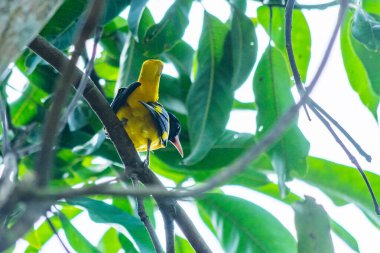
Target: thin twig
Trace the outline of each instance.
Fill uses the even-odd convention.
[[[3,143],[2,154],[4,155],[11,150],[10,142],[8,138],[8,134],[9,126],[7,111],[6,106],[6,98],[4,93],[3,90],[0,94],[0,108],[1,122],[3,133]],[[9,78],[12,73],[11,69],[7,69],[3,74],[0,81],[2,84],[9,79]],[[5,85],[1,88],[4,89]]]
[[[331,126],[329,121],[333,123],[353,145],[362,156],[369,162],[371,161],[371,158],[341,125],[330,115],[320,106],[314,101],[310,97],[306,103],[325,126],[336,141],[341,147],[344,151],[350,160],[359,171],[361,175],[364,180],[369,191],[377,214],[380,214],[379,207],[371,186],[365,174],[357,160],[342,141]],[[286,38],[286,47],[288,54],[289,60],[297,88],[300,95],[303,95],[305,92],[294,57],[293,48],[291,39],[292,27],[292,13],[294,6],[295,0],[288,0],[286,7],[286,26],[285,30]]]
[[[70,251],[65,244],[62,239],[59,235],[57,230],[54,225],[51,221],[49,217],[45,214],[46,221],[47,221],[49,226],[60,242],[62,246],[66,252],[66,253],[70,253]]]
[[[327,112],[320,106],[314,101],[310,98],[308,102],[309,105],[314,107],[336,127],[337,127],[339,131],[343,134],[356,149],[360,154],[361,155],[365,158],[367,162],[371,162],[372,158],[370,155],[365,152],[362,148],[344,128]]]
[[[300,95],[304,95],[305,91],[304,87],[302,84],[300,73],[298,71],[294,71],[292,70],[297,69],[293,50],[292,45],[292,39],[291,35],[292,29],[292,14],[295,2],[295,0],[288,0],[286,5],[285,18],[285,33],[286,49],[288,54],[288,58],[293,60],[289,60],[293,74],[297,90]],[[308,118],[310,122],[312,120],[311,119],[307,109],[307,104],[304,104],[303,107]]]
[[[365,182],[366,185],[369,191],[377,214],[380,215],[380,210],[376,198],[369,181],[365,173],[357,160],[348,149],[335,132],[328,121],[323,117],[317,109],[313,108],[310,109],[315,113],[325,126],[332,135],[337,143],[338,143],[346,154],[347,156],[354,165],[357,168]]]
[[[75,44],[75,48],[70,61],[62,75],[56,89],[52,107],[47,116],[43,129],[43,135],[42,139],[41,150],[39,153],[36,165],[37,183],[38,186],[42,187],[46,186],[50,178],[51,173],[50,169],[53,157],[53,147],[56,142],[57,136],[57,132],[59,129],[60,115],[73,80],[73,76],[72,73],[76,67],[76,63],[82,51],[85,46],[85,42],[97,25],[98,20],[103,9],[104,0],[94,0],[90,6],[89,11],[77,40]]]
[[[161,244],[153,227],[146,212],[144,204],[144,200],[142,196],[136,196],[136,198],[138,214],[141,220],[144,224],[149,234],[154,246],[156,252],[159,253],[163,253]],[[139,187],[139,183],[136,175],[132,175],[131,178],[134,189],[138,189]]]
[[[96,53],[97,46],[100,39],[101,37],[102,29],[103,28],[98,26],[95,32],[94,40],[91,57],[88,62],[85,69],[85,72],[81,79],[75,94],[67,108],[67,109],[62,117],[61,117],[60,122],[60,126],[61,126],[60,130],[61,132],[64,127],[66,123],[69,116],[73,111],[76,107],[79,99],[80,99],[87,84],[87,80],[89,76],[93,69]]]

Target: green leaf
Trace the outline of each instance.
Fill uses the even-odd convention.
[[[134,82],[138,79],[141,67],[144,61],[148,59],[148,58],[144,56],[144,50],[141,44],[136,41],[133,36],[130,36],[127,43],[125,44],[120,57],[120,66],[118,79],[115,88],[115,94],[117,93],[118,89],[122,87],[126,87],[130,84]],[[146,8],[142,15],[140,24],[138,28],[140,32],[146,29],[151,25],[154,24],[153,18],[149,10]]]
[[[90,217],[94,222],[101,223],[111,223],[118,224],[124,227],[129,233],[133,238],[139,248],[141,252],[154,252],[154,248],[151,241],[148,233],[145,227],[141,221],[135,217],[124,211],[118,208],[100,201],[95,200],[87,198],[78,198],[66,201],[72,205],[78,205],[84,207],[89,213]]]
[[[230,45],[232,56],[232,61],[225,64],[230,63],[232,71],[232,79],[231,81],[233,89],[236,89],[242,85],[246,80],[251,72],[257,56],[258,43],[253,22],[238,9],[233,7],[232,21],[231,28],[227,37],[227,41]]]
[[[117,230],[113,228],[108,229],[106,232],[100,240],[97,247],[100,251],[101,252],[114,253],[118,253],[122,246],[121,245],[118,238],[118,234],[119,234]]]
[[[378,14],[379,16],[380,12],[380,2],[376,0],[362,0],[362,6],[364,10],[365,10],[369,13]]]
[[[348,203],[353,203],[360,208],[377,227],[380,227],[380,217],[375,213],[373,203],[371,199],[370,194],[363,180],[357,170],[357,169],[321,159],[311,157],[308,159],[309,169],[306,177],[299,179],[317,187],[333,199],[333,200],[338,199]],[[368,179],[372,185],[372,187],[376,196],[380,196],[380,176],[370,172],[366,172]]]
[[[129,13],[128,18],[128,22],[129,28],[132,33],[137,41],[139,40],[138,32],[139,28],[139,24],[143,14],[143,12],[148,1],[149,0],[131,0],[130,12]]]
[[[145,35],[143,40],[143,44],[146,49],[145,55],[152,57],[161,54],[162,52],[170,50],[182,37],[188,24],[189,24],[188,15],[192,4],[192,0],[176,0],[168,10],[163,18],[159,23],[152,26],[148,29]]]
[[[248,201],[235,197],[222,194],[205,194],[205,196],[196,202],[202,210],[203,208],[211,218],[212,224],[217,232],[217,236],[226,252],[241,252],[248,253],[252,252],[259,253],[263,252],[278,253],[296,253],[296,244],[295,240],[287,229],[272,215],[260,207]]]
[[[165,74],[162,74],[160,82],[160,103],[167,109],[177,112],[181,114],[186,114],[187,110],[184,101],[185,101],[188,90],[189,83],[186,83],[186,80],[182,80]]]
[[[138,253],[138,252],[135,248],[132,242],[126,237],[121,233],[118,234],[119,242],[121,243],[122,247],[125,251],[125,252],[130,253]]]
[[[333,253],[334,251],[330,230],[329,218],[326,212],[322,206],[317,204],[313,198],[306,196],[304,201],[300,202],[297,202],[292,205],[295,212],[295,223],[297,231],[298,243],[298,253]]]
[[[61,214],[60,213],[59,217],[62,223],[62,227],[65,233],[67,239],[70,244],[75,251],[80,252],[99,252],[79,231],[74,227],[65,215]]]
[[[247,1],[245,0],[228,0],[228,2],[229,2],[236,8],[238,8],[243,14],[246,10],[247,4]]]
[[[351,33],[351,29],[350,25],[352,20],[352,14],[348,12],[341,31],[341,36],[340,38],[342,55],[344,64],[348,78],[352,87],[358,94],[363,104],[369,109],[373,116],[377,119],[377,109],[379,102],[379,98],[372,88],[374,85],[368,74],[366,69],[361,60],[357,55],[354,49],[355,44],[359,46],[357,41],[354,40]]]
[[[355,51],[357,55],[360,59],[366,71],[371,84],[372,88],[377,95],[380,95],[380,74],[377,67],[380,63],[380,51],[374,51],[369,49],[354,39],[351,39],[351,42]],[[350,19],[350,15],[352,16],[350,12],[347,13],[347,18]]]
[[[192,66],[193,68],[194,49],[188,44],[185,41],[181,40],[176,44],[175,43],[174,47],[164,53],[164,56],[173,63],[180,75],[185,75],[189,77],[191,76]]]
[[[10,104],[10,108],[12,120],[12,123],[16,126],[22,126],[27,124],[35,120],[38,115],[39,109],[43,104],[41,100],[46,97],[46,93],[32,85],[28,85],[26,89],[24,90],[22,95],[19,99],[14,102]]]
[[[340,237],[352,250],[356,252],[360,252],[358,244],[355,238],[344,228],[336,222],[332,220],[330,220],[332,229],[336,235]]]
[[[293,13],[292,26],[292,42],[295,59],[302,81],[305,82],[311,53],[311,36],[308,24],[301,10],[294,9]],[[285,8],[281,7],[274,7],[262,6],[257,9],[259,23],[264,27],[274,43],[276,48],[280,49],[284,56],[287,56],[285,41]],[[290,67],[288,60],[286,60],[289,71]],[[272,12],[272,19],[270,13],[270,8]]]
[[[257,118],[258,140],[265,134],[290,107],[295,103],[290,90],[290,76],[286,67],[286,63],[283,56],[279,50],[275,48],[269,47],[263,55],[259,63],[254,76],[253,85],[257,108],[258,108]],[[268,151],[279,179],[279,186],[282,194],[285,194],[285,181],[291,178],[292,174],[305,175],[307,168],[306,158],[309,150],[309,144],[296,124],[296,119],[280,140]]]
[[[195,253],[195,251],[192,247],[190,243],[185,239],[176,235],[175,238],[175,252],[178,253]]]
[[[66,0],[64,3],[47,24],[41,32],[41,35],[46,38],[51,42],[57,47],[61,49],[65,49],[74,43],[74,39],[77,33],[81,27],[81,22],[86,14],[85,11],[88,5],[89,1],[87,0]],[[107,23],[115,17],[129,5],[130,0],[106,0],[105,3],[103,17],[100,22],[101,25],[105,25]]]
[[[379,51],[380,47],[380,23],[374,17],[370,15],[362,9],[358,8],[355,13],[352,23],[352,33],[353,37],[366,46],[369,50]]]
[[[250,134],[239,133],[231,131],[226,131],[220,137],[205,158],[201,160],[201,161],[191,165],[183,164],[182,159],[179,155],[176,149],[171,145],[164,149],[156,150],[152,157],[157,157],[173,168],[176,168],[180,170],[188,170],[192,172],[207,170],[217,169],[225,166],[231,163],[245,151],[249,147],[254,143],[254,137]],[[181,140],[183,150],[185,155],[189,153],[190,149],[190,145],[187,139]],[[219,159],[215,159],[216,156]]]
[[[27,241],[30,245],[32,247],[36,250],[40,250],[51,237],[55,235],[47,221],[44,221],[44,222],[34,229],[30,230],[24,237],[23,239]],[[71,220],[79,214],[81,213],[81,210],[77,209],[78,208],[72,207],[64,206],[61,212],[64,213],[67,218]],[[60,229],[62,227],[61,222],[57,216],[51,216],[50,219],[56,229]]]
[[[205,12],[204,17],[203,28],[200,40],[197,57],[198,65],[197,75],[195,81],[191,87],[187,98],[188,122],[192,150],[191,154],[183,161],[189,165],[193,164],[204,158],[210,150],[224,130],[229,117],[229,114],[232,107],[233,95],[229,80],[229,75],[230,71],[223,68],[227,65],[222,61],[223,53],[224,43],[228,30],[227,26],[209,13]]]

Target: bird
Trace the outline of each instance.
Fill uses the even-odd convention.
[[[125,88],[120,88],[117,93],[110,106],[117,117],[123,124],[124,128],[129,136],[138,152],[142,152],[147,151],[147,156],[144,163],[149,166],[150,151],[166,147],[168,142],[172,143],[183,158],[183,152],[179,138],[181,127],[179,120],[173,114],[169,112],[158,102],[159,94],[159,84],[162,71],[164,65],[162,61],[154,59],[150,59],[143,62],[138,80]]]

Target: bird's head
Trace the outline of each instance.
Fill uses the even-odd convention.
[[[181,144],[179,139],[179,135],[181,130],[181,126],[179,121],[172,113],[168,113],[169,115],[169,136],[168,138],[170,142],[174,145],[182,157],[183,157],[183,152]]]
[[[154,81],[158,81],[160,78],[163,68],[164,65],[162,61],[154,59],[150,59],[145,61],[144,62],[141,69],[139,80],[147,81],[150,82]]]

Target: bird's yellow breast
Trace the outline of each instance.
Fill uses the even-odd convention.
[[[158,134],[156,124],[153,118],[148,110],[140,104],[138,109],[132,107],[127,104],[120,108],[116,115],[123,123],[125,129],[132,141],[137,151],[141,152],[143,151],[147,151],[148,140],[151,140],[151,150],[153,150],[164,147]]]

